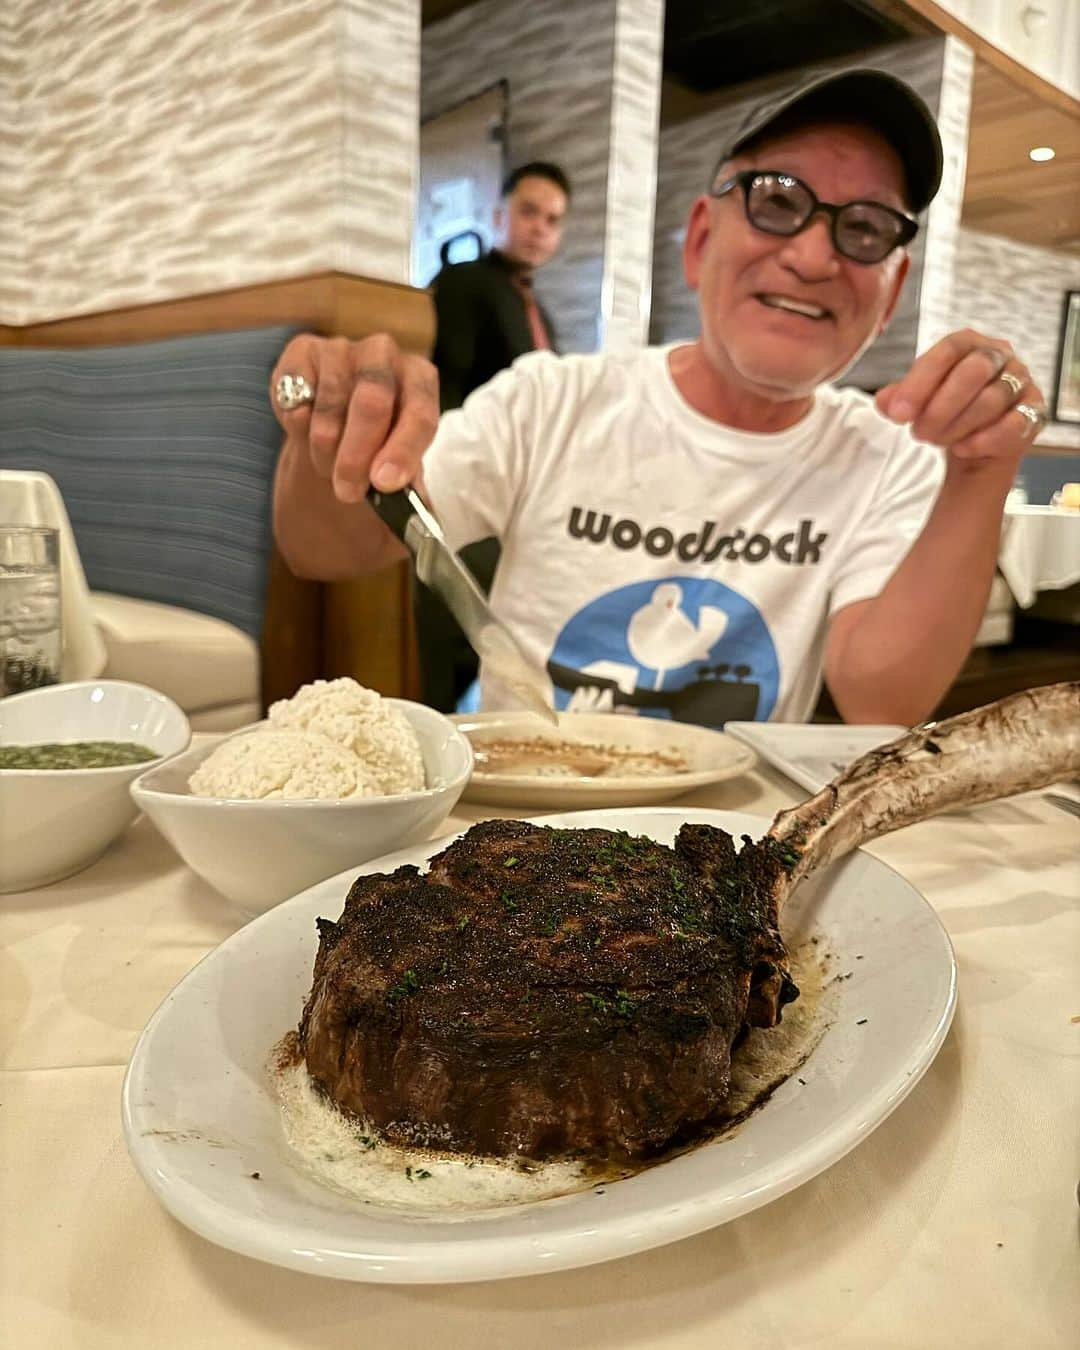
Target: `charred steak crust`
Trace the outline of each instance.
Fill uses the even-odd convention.
[[[337,923],[321,919],[312,990],[303,1012],[298,1036],[309,1072],[329,1099],[398,1143],[495,1156],[641,1158],[655,1154],[715,1110],[728,1092],[731,1045],[745,1022],[754,969],[764,960],[784,966],[783,945],[768,907],[769,876],[783,861],[750,845],[737,855],[730,835],[709,825],[684,825],[672,850],[646,838],[603,829],[555,829],[502,820],[479,823],[432,860],[426,876],[413,867],[356,879]]]

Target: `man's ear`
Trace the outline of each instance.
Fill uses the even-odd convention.
[[[703,256],[711,231],[710,199],[702,194],[694,202],[691,208],[684,238],[682,254],[685,279],[689,287],[696,291],[699,286]]]
[[[500,203],[495,206],[493,213],[493,226],[496,236],[500,236],[505,226],[506,218],[504,206]]]
[[[909,272],[911,259],[909,254],[905,249],[892,284],[892,292],[885,311],[877,329],[877,335],[881,334],[891,321],[896,309],[903,286],[904,281]]]

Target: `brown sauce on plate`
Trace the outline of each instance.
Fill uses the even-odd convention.
[[[689,772],[690,764],[674,747],[664,751],[544,737],[520,738],[472,736],[472,741],[477,769],[480,773],[553,777],[596,778],[611,777],[656,777]]]

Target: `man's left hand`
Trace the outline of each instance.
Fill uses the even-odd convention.
[[[1009,343],[966,329],[950,334],[921,355],[902,379],[880,389],[874,399],[878,410],[893,421],[910,424],[916,438],[944,448],[951,458],[968,461],[1004,461],[1015,466],[1046,421],[1044,398],[1026,366],[1018,360]]]

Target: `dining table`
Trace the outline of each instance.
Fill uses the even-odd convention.
[[[52,886],[0,897],[0,1233],[0,1344],[13,1350],[167,1350],[171,1347],[414,1350],[710,1350],[751,1345],[855,1350],[1074,1350],[1080,1342],[1078,1123],[1080,1119],[1080,819],[1037,792],[944,814],[872,842],[867,849],[915,886],[949,934],[958,966],[958,1005],[948,1035],[922,1078],[878,1127],[830,1167],[778,1198],[708,1231],[619,1259],[536,1276],[459,1284],[376,1284],[327,1279],[267,1264],[212,1244],[170,1217],[138,1174],[124,1145],[120,1106],[124,1070],[147,1019],[187,972],[248,920],[185,866],[147,818],[138,818],[94,865]],[[749,771],[668,802],[691,820],[702,807],[749,813],[768,819],[806,794],[761,761]],[[529,814],[461,801],[439,831],[451,834],[484,817]]]
[[[1005,506],[997,565],[1018,605],[1022,608],[1031,608],[1041,592],[1061,591],[1080,583],[1080,511],[1064,507],[1022,504]]]

